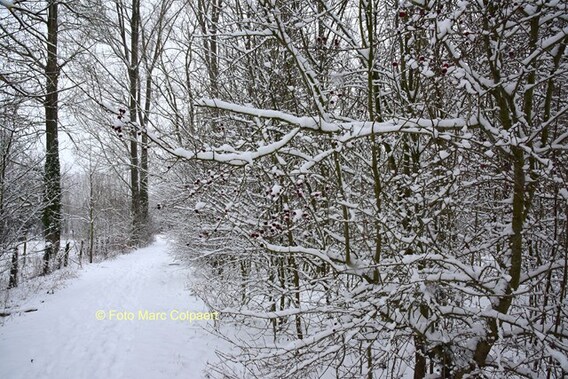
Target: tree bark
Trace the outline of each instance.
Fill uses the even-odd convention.
[[[44,235],[45,239],[51,246],[46,250],[44,271],[46,275],[50,270],[50,258],[58,253],[61,233],[61,180],[58,141],[58,87],[59,69],[57,61],[58,35],[58,2],[53,0],[48,2],[47,37],[47,62],[45,67],[46,85],[46,92],[44,105],[46,118],[46,150],[44,180],[44,206],[43,215]]]
[[[149,182],[148,183],[149,175],[148,144],[149,142],[146,130],[149,121],[150,107],[151,109],[152,82],[151,73],[148,73],[146,79],[145,103],[144,108],[144,113],[142,125],[143,128],[141,140],[141,151],[140,174],[140,208],[141,224],[144,231],[144,235],[149,235],[148,225],[149,221],[149,194],[148,190]]]
[[[131,209],[132,225],[131,242],[136,245],[140,242],[141,234],[141,208],[139,174],[138,139],[137,114],[138,107],[137,102],[139,75],[139,37],[140,15],[140,0],[132,0],[132,14],[130,23],[131,31],[130,49],[131,53],[128,71],[130,92],[129,107],[130,121],[132,126],[130,148],[130,166],[131,188]]]

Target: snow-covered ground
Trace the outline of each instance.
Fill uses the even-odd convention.
[[[192,296],[187,289],[189,270],[183,266],[175,264],[169,255],[167,242],[159,237],[157,242],[148,247],[112,260],[88,266],[80,272],[78,278],[69,279],[64,287],[51,294],[43,293],[32,297],[19,306],[21,310],[38,308],[33,312],[16,314],[0,320],[0,378],[208,378],[205,370],[207,361],[216,361],[215,349],[224,343],[203,329],[209,321],[181,321],[185,314],[191,317],[213,317],[208,310],[201,301]]]

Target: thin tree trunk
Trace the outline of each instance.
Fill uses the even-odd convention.
[[[88,249],[89,263],[93,263],[94,237],[95,232],[94,207],[95,206],[94,201],[93,178],[93,173],[90,167],[89,180],[89,247]],[[83,240],[81,243],[81,253],[83,246]]]
[[[148,137],[146,133],[146,128],[148,124],[151,105],[152,83],[151,74],[148,72],[146,79],[145,103],[144,108],[143,128],[144,128],[141,139],[141,151],[140,174],[140,206],[141,224],[145,233],[144,235],[148,235],[149,231],[148,229],[149,215],[149,194],[148,189],[149,184],[148,182],[149,176],[148,145]]]
[[[25,274],[26,261],[27,249],[27,236],[24,238],[26,238],[23,243],[22,260],[22,262],[20,270],[20,276],[23,278]]]
[[[138,143],[137,110],[138,109],[137,102],[139,74],[139,36],[140,14],[140,4],[139,0],[132,0],[132,14],[130,23],[131,31],[130,49],[131,53],[128,71],[129,76],[130,98],[129,110],[130,116],[130,120],[132,127],[130,148],[131,206],[132,228],[131,240],[135,245],[140,242],[141,232],[140,228],[141,224],[141,205],[140,194],[139,171]]]

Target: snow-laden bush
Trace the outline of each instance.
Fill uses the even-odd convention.
[[[568,370],[565,319],[567,238],[566,207],[566,45],[568,30],[565,5],[560,2],[403,2],[395,8],[378,2],[277,2],[259,1],[224,7],[215,20],[205,19],[204,65],[209,69],[207,77],[195,66],[186,67],[186,74],[198,83],[192,108],[185,115],[190,125],[154,140],[181,162],[171,168],[163,203],[180,248],[196,264],[203,279],[195,288],[210,306],[249,325],[233,338],[240,350],[225,357],[243,364],[250,377],[297,378],[321,377],[356,378],[444,377],[562,377]],[[237,377],[219,366],[220,377]],[[173,106],[169,112],[179,115],[186,111]]]

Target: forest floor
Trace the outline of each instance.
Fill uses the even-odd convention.
[[[102,263],[90,265],[79,271],[76,278],[67,279],[61,289],[34,295],[18,305],[19,311],[0,319],[0,378],[207,378],[206,363],[217,359],[215,351],[225,343],[203,329],[212,321],[198,320],[180,320],[184,318],[215,318],[202,302],[190,294],[187,286],[190,270],[182,265],[178,265],[168,253],[167,241],[159,237],[153,245]]]

